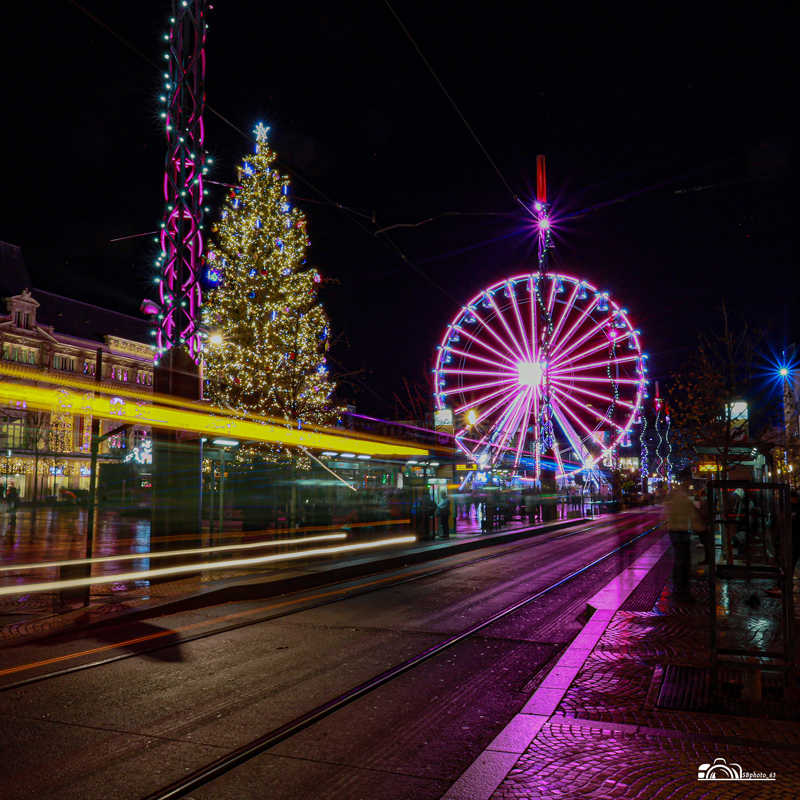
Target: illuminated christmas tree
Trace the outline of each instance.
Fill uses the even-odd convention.
[[[331,398],[336,385],[330,380],[325,355],[329,345],[330,323],[317,295],[320,276],[306,261],[307,234],[305,216],[289,202],[289,180],[272,167],[276,154],[269,148],[266,135],[268,128],[257,126],[255,155],[244,160],[239,170],[238,186],[230,191],[225,200],[220,222],[212,227],[215,235],[209,247],[206,278],[212,286],[204,307],[204,321],[211,332],[205,351],[206,396],[221,406],[273,418],[291,426],[336,424],[340,411]]]

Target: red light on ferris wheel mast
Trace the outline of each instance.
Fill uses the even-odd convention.
[[[545,155],[537,155],[537,192],[536,196],[537,200],[537,206],[542,206],[547,202],[546,180],[545,163]],[[541,210],[537,207],[536,210]]]

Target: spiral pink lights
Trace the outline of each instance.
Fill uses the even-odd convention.
[[[164,182],[164,194],[167,206],[161,228],[160,244],[161,248],[160,265],[162,272],[159,284],[160,311],[157,317],[155,362],[170,348],[185,347],[194,361],[199,361],[201,347],[199,325],[201,298],[200,280],[203,252],[203,180],[205,157],[203,149],[203,127],[205,60],[204,48],[206,28],[204,0],[175,1],[168,40],[168,71],[165,75],[165,90],[168,102],[161,117],[165,120],[168,145]]]

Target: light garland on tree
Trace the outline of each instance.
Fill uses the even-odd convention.
[[[206,267],[206,281],[216,286],[209,292],[202,319],[212,333],[204,349],[204,373],[207,397],[223,406],[284,421],[287,426],[334,425],[342,414],[331,398],[336,385],[330,380],[325,355],[330,339],[330,323],[317,296],[321,276],[306,263],[306,217],[289,203],[289,180],[272,167],[276,155],[267,145],[267,128],[260,124],[256,128],[255,156],[245,158],[239,170],[239,186],[228,192],[219,223],[214,226]],[[288,452],[278,445],[265,455],[273,459]]]
[[[61,403],[57,401],[53,405],[50,415],[50,427],[48,436],[50,449],[59,453],[66,453],[72,451],[73,425],[73,416],[62,408]]]
[[[646,491],[649,477],[649,454],[646,439],[647,422],[645,402],[642,403],[641,416],[642,424],[640,436],[641,452],[640,474],[642,481],[642,492]]]
[[[666,479],[670,482],[673,480],[673,476],[671,459],[672,453],[672,445],[670,437],[671,421],[668,407],[665,403],[665,417],[666,421],[665,438],[667,445],[667,452],[665,462],[666,467],[665,472]]]

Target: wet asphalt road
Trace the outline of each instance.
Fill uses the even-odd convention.
[[[140,799],[497,611],[545,587],[661,520],[657,511],[603,521],[599,527],[558,540],[564,531],[536,538],[534,547],[255,625],[0,693],[0,762],[3,766],[0,798]],[[663,533],[656,531],[520,611],[400,677],[191,795],[197,800],[225,798],[419,800],[439,798],[527,700],[526,686],[543,666],[581,630],[586,600],[647,549]],[[252,603],[176,615],[111,633],[95,632],[76,639],[34,644],[0,655],[4,663],[38,662],[128,639],[146,631],[179,627],[258,607]],[[436,563],[457,563],[520,546],[519,542]]]

